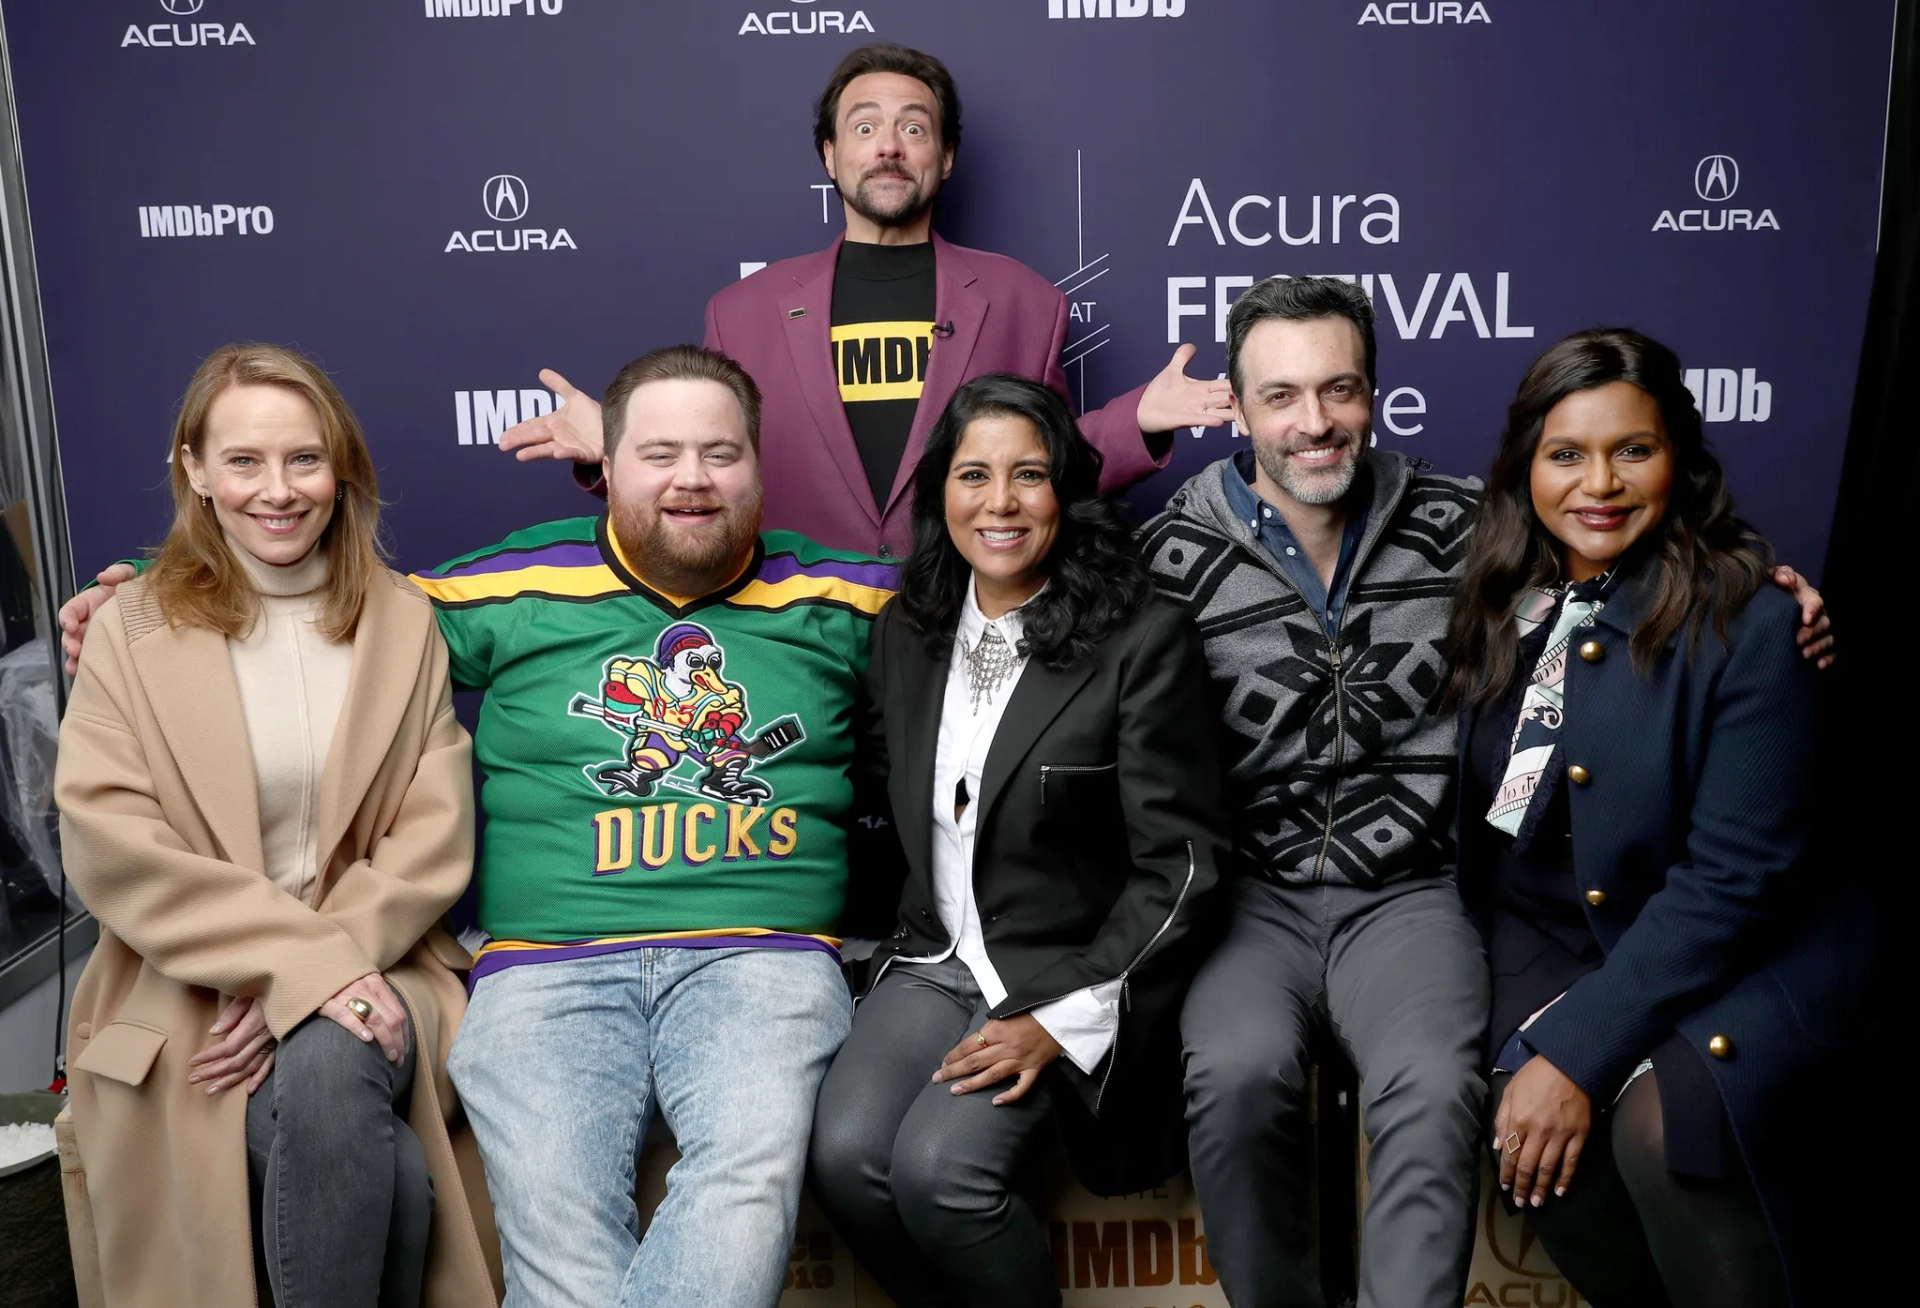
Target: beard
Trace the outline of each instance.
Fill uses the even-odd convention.
[[[712,592],[733,578],[751,555],[762,521],[763,494],[756,484],[752,498],[740,504],[722,504],[714,517],[696,526],[675,523],[666,512],[676,504],[665,500],[643,507],[613,501],[610,505],[609,527],[620,550],[650,586],[672,595],[697,596]]]
[[[1336,440],[1324,443],[1345,449],[1344,455],[1325,467],[1309,470],[1296,467],[1289,455],[1299,450],[1318,447],[1323,443],[1306,441],[1275,445],[1254,444],[1256,461],[1267,477],[1299,503],[1311,505],[1323,505],[1336,502],[1348,494],[1357,476],[1366,438],[1365,432],[1335,431]]]
[[[869,171],[850,192],[844,186],[839,189],[845,202],[863,217],[881,227],[905,226],[921,217],[931,206],[938,190],[927,192],[904,171],[882,166]],[[913,183],[897,200],[889,204],[880,201],[869,186],[870,182],[879,177],[894,177]]]

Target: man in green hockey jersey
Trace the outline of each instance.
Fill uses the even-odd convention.
[[[475,963],[472,1000],[448,1065],[483,1151],[502,1241],[509,1305],[701,1304],[767,1308],[778,1298],[789,1256],[814,1094],[851,1016],[831,931],[845,899],[854,715],[864,676],[868,627],[893,588],[892,567],[784,532],[759,532],[758,391],[726,356],[684,345],[657,351],[627,365],[605,395],[607,514],[532,527],[415,579],[435,603],[458,685],[485,691],[474,747],[484,774],[485,846],[478,875],[480,925],[491,935]],[[643,1241],[633,1200],[637,1146],[655,1109],[667,1115],[683,1155]]]

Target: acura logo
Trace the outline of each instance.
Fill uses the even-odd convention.
[[[1713,202],[1730,200],[1739,186],[1739,169],[1736,161],[1730,156],[1716,154],[1705,157],[1697,164],[1694,181],[1697,193],[1702,200]]]
[[[1542,1248],[1536,1257],[1536,1236],[1531,1224],[1520,1221],[1509,1211],[1503,1211],[1499,1195],[1490,1193],[1484,1207],[1484,1232],[1488,1249],[1499,1264],[1508,1271],[1539,1280],[1556,1277],[1556,1272]]]
[[[177,16],[188,16],[199,12],[203,6],[205,0],[160,0],[162,7],[170,14]]]
[[[528,189],[525,182],[517,176],[502,174],[488,179],[483,190],[483,202],[488,216],[499,222],[517,222],[526,215],[529,201]]]

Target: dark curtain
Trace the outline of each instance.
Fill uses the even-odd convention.
[[[1844,611],[1845,663],[1854,667],[1841,679],[1851,683],[1887,668],[1896,626],[1904,630],[1913,619],[1907,604],[1886,602],[1902,587],[1892,569],[1897,550],[1915,535],[1909,503],[1920,471],[1920,394],[1920,299],[1916,299],[1916,277],[1920,270],[1920,197],[1916,193],[1916,151],[1920,151],[1920,116],[1916,112],[1916,0],[1898,0],[1878,258],[1824,583],[1837,615]]]
[[[1822,583],[1839,638],[1839,658],[1831,675],[1833,754],[1823,801],[1834,856],[1849,870],[1861,873],[1886,900],[1889,922],[1903,916],[1920,853],[1915,851],[1912,790],[1914,737],[1920,726],[1920,699],[1907,688],[1902,670],[1913,651],[1912,631],[1920,627],[1914,576],[1903,559],[1920,535],[1920,280],[1920,86],[1916,84],[1920,0],[1898,0],[1878,255],[1833,530]],[[1903,979],[1891,973],[1886,980],[1905,989]]]
[[[1821,807],[1827,820],[1828,884],[1857,879],[1875,900],[1882,932],[1868,1008],[1854,1041],[1833,1059],[1827,1083],[1833,1109],[1824,1123],[1840,1156],[1852,1150],[1853,1130],[1886,1119],[1886,1109],[1906,1098],[1906,1077],[1891,1072],[1886,1055],[1906,1044],[1912,1018],[1904,1011],[1913,983],[1904,965],[1915,868],[1920,866],[1913,821],[1912,756],[1920,713],[1902,675],[1920,619],[1914,603],[1915,580],[1903,557],[1920,533],[1920,226],[1920,85],[1916,84],[1920,2],[1898,0],[1877,261],[1833,530],[1822,584],[1841,640],[1833,678],[1832,744]],[[1832,1193],[1833,1302],[1856,1301],[1882,1275],[1907,1276],[1904,1203],[1848,1203],[1834,1189],[1847,1165],[1802,1180]]]

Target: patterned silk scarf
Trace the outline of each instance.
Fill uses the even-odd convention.
[[[1559,770],[1554,765],[1563,723],[1565,665],[1575,631],[1591,624],[1603,607],[1614,575],[1611,571],[1586,582],[1545,590],[1529,589],[1517,608],[1516,621],[1523,655],[1538,649],[1530,681],[1525,689],[1512,736],[1509,760],[1486,820],[1516,838],[1516,847],[1523,850],[1549,801]]]

